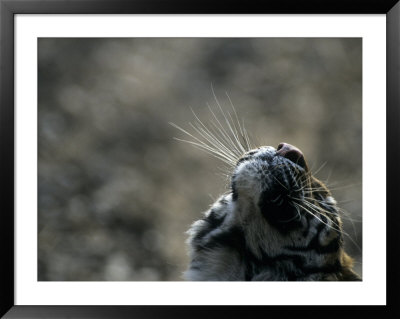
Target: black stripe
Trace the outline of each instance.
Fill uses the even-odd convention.
[[[236,166],[237,166],[241,163],[247,160],[251,159],[251,156],[246,156],[241,158],[237,161]]]
[[[279,276],[280,279],[286,278],[288,280],[295,280],[300,277],[304,275],[302,271],[302,266],[306,263],[304,256],[283,254],[277,256],[271,257],[264,253],[261,259],[254,256],[255,255],[249,256],[248,254],[246,261],[246,272],[245,279],[248,281],[252,280],[252,278],[261,273],[267,269],[269,269],[274,272],[280,272],[280,275],[273,274],[276,276]],[[294,264],[296,268],[295,272],[289,270],[288,267],[290,263]]]
[[[327,245],[323,246],[313,240],[308,246],[304,247],[284,247],[287,249],[293,251],[305,252],[313,250],[319,254],[327,254],[335,252],[337,252],[341,246],[341,241],[339,235],[338,237],[334,239],[329,243]]]
[[[238,193],[236,187],[236,183],[234,179],[236,175],[233,175],[232,178],[231,186],[232,194],[232,200],[235,201],[238,199]]]
[[[320,218],[324,224],[327,224],[328,223],[328,219],[325,215],[321,214],[320,213]]]
[[[331,273],[335,273],[341,271],[341,264],[337,260],[334,264],[321,266],[305,266],[308,262],[305,256],[294,254],[281,254],[273,257],[264,252],[261,257],[257,257],[247,246],[245,241],[244,232],[242,228],[235,226],[211,236],[206,243],[201,243],[200,240],[204,235],[220,226],[226,216],[219,216],[212,210],[208,217],[204,219],[208,223],[208,227],[201,231],[196,235],[197,241],[196,249],[200,251],[204,249],[225,248],[237,253],[239,257],[245,266],[245,280],[249,281],[257,275],[268,269],[276,273],[275,275],[282,280],[286,280],[293,281],[311,274],[318,273],[324,274]],[[320,223],[317,228],[317,233],[310,242],[307,247],[297,249],[300,251],[313,249],[320,253],[334,251],[339,243],[340,237],[333,240],[326,246],[319,245],[318,240],[320,234],[326,225]],[[289,247],[290,251],[298,248]],[[193,265],[192,269],[196,270],[197,266]],[[290,269],[294,266],[295,269]]]
[[[200,269],[202,268],[197,265],[192,264],[195,262],[193,260],[192,262],[189,269],[192,270],[202,270]]]
[[[232,249],[236,251],[242,255],[245,249],[245,242],[243,230],[239,226],[235,226],[230,228],[211,237],[209,241],[202,246],[202,248],[211,249],[218,247],[223,247]]]
[[[249,281],[258,274],[267,269],[275,270],[279,267],[282,273],[282,277],[285,276],[289,280],[295,280],[300,277],[315,272],[326,272],[329,270],[326,266],[319,268],[304,267],[307,261],[304,256],[287,254],[282,254],[272,257],[265,252],[263,252],[261,258],[257,257],[247,246],[244,238],[244,234],[242,229],[238,227],[233,227],[212,237],[209,242],[197,248],[202,249],[212,249],[218,247],[230,248],[237,253],[245,264],[245,280]],[[297,268],[295,272],[291,272],[285,267],[285,263],[292,263]]]
[[[255,151],[251,151],[247,153],[241,158],[237,161],[236,166],[237,166],[241,163],[247,160],[248,160],[252,159],[254,154],[257,153],[257,150],[253,150]]]
[[[304,238],[307,238],[309,234],[311,227],[309,219],[306,216],[305,220],[306,224],[305,228],[307,229],[305,230],[304,230],[302,234]]]
[[[199,242],[206,235],[220,226],[223,222],[226,216],[226,214],[225,214],[221,216],[217,215],[215,211],[211,210],[208,216],[202,219],[206,222],[206,223],[201,230],[197,233],[193,239],[194,242]]]
[[[315,267],[317,266],[311,267],[303,267],[302,270],[306,275],[317,273],[322,273],[327,274],[340,272],[340,271],[342,268],[341,264],[339,260],[336,261],[336,262],[330,265],[326,265],[321,267]]]
[[[320,223],[317,228],[317,234],[314,236],[306,247],[300,247],[286,246],[285,248],[292,251],[299,251],[304,252],[313,250],[320,254],[326,254],[336,252],[341,247],[342,243],[342,239],[340,235],[340,234],[330,242],[326,245],[321,245],[319,241],[319,237],[320,237],[322,231],[328,227],[324,223]]]
[[[245,280],[250,281],[255,276],[265,270],[270,269],[273,271],[280,272],[279,276],[282,281],[284,277],[289,281],[295,281],[308,275],[319,273],[325,274],[334,273],[338,273],[342,268],[339,260],[330,265],[318,266],[306,266],[306,260],[305,256],[282,254],[274,257],[270,257],[265,254],[262,259],[253,259],[246,262],[246,273]],[[291,263],[295,266],[294,270],[289,269],[290,264],[286,263]]]

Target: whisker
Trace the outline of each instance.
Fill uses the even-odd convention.
[[[232,165],[230,166],[234,166],[234,162],[228,157],[225,156],[225,154],[223,154],[203,144],[201,144],[191,141],[181,139],[177,138],[174,138],[175,140],[191,144],[192,145],[217,158],[224,161],[226,163]]]
[[[215,94],[213,86],[211,86],[213,95],[222,115],[223,116],[228,127],[236,140],[236,136],[228,119],[225,114],[225,113],[222,108]],[[237,143],[237,145],[241,150],[243,153],[247,151],[242,147],[241,143]],[[228,113],[229,115],[229,112]]]
[[[302,201],[303,205],[304,204],[310,209],[317,213],[329,213],[327,214],[332,215],[332,213],[322,208],[311,203],[307,201]],[[341,227],[341,225],[340,225],[324,214],[322,214],[326,217],[336,226],[340,229]]]
[[[207,102],[207,105],[211,113],[215,120],[216,120],[217,124],[215,122],[211,121],[210,121],[215,127],[215,128],[219,130],[221,134],[224,138],[233,148],[233,149],[239,157],[241,155],[240,152],[235,145],[229,136],[226,132],[223,126],[216,115],[215,114],[212,110],[209,104]]]
[[[246,135],[244,127],[244,122],[243,124],[243,128],[241,125],[235,108],[227,92],[225,92],[227,97],[229,101],[236,119],[237,125],[238,123],[239,130],[241,134],[242,139],[245,140],[246,140],[245,135]],[[251,150],[252,149],[248,143],[247,146],[247,151]]]
[[[210,138],[210,142],[212,142],[212,144],[218,146],[216,147],[221,146],[229,152],[227,153],[231,153],[233,156],[233,152],[224,144],[218,139],[218,135],[214,135],[207,126],[205,126],[201,120],[198,117],[192,109],[192,112],[194,115],[200,126],[202,126],[206,132],[204,133]]]
[[[327,162],[326,160],[316,171],[315,170],[313,174],[314,176],[318,174],[322,169],[323,168],[326,166]]]
[[[232,152],[231,152],[229,148],[222,143],[216,138],[212,136],[209,135],[205,130],[200,127],[196,127],[191,123],[188,124],[201,136],[214,147],[219,150],[222,151],[228,156],[233,157],[231,158],[236,158],[235,154]]]
[[[305,211],[314,217],[322,223],[329,227],[330,228],[340,233],[344,233],[343,232],[341,229],[337,229],[333,227],[325,222],[315,214],[313,213],[309,210],[303,206],[298,203],[293,202],[294,205],[297,206]]]

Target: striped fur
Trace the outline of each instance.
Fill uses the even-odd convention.
[[[332,281],[340,280],[345,281],[362,280],[352,269],[352,260],[343,250],[342,223],[336,203],[326,186],[311,175],[306,166],[298,165],[286,158],[278,155],[274,147],[262,147],[247,152],[238,160],[233,172],[230,192],[219,198],[205,214],[203,218],[195,222],[188,231],[191,263],[184,275],[187,280],[234,281]]]

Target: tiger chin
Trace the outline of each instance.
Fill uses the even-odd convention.
[[[189,237],[188,241],[190,258],[189,268],[184,274],[184,279],[192,281],[358,281],[362,279],[353,270],[353,260],[344,252],[342,223],[339,208],[327,187],[312,175],[308,167],[303,153],[296,147],[286,143],[282,143],[276,148],[269,146],[260,147],[246,152],[236,161],[231,178],[230,191],[219,198],[205,214],[203,218],[195,222],[188,231]]]

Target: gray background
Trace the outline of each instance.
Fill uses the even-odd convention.
[[[187,129],[193,118],[190,107],[206,122],[212,118],[206,103],[216,108],[211,83],[222,106],[229,109],[228,93],[253,142],[276,147],[282,141],[296,145],[302,150],[314,172],[322,167],[316,177],[326,180],[341,207],[346,210],[345,223],[347,251],[356,258],[356,268],[361,273],[361,244],[362,100],[362,39],[342,38],[306,39],[300,38],[230,39],[170,38],[156,39],[43,39],[39,40],[39,168],[38,279],[54,281],[182,280],[181,275],[188,262],[185,243],[187,229],[227,187],[228,181],[221,173],[222,162],[188,145],[172,139],[185,136],[167,123],[172,122]]]

